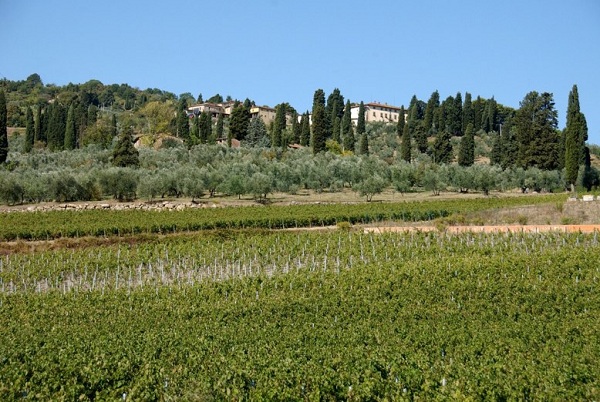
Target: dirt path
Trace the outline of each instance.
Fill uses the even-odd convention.
[[[600,225],[487,225],[483,226],[448,226],[440,230],[452,233],[462,233],[466,232],[481,233],[530,233],[553,232],[567,232],[571,233],[575,232],[588,233],[600,232]],[[425,226],[417,227],[405,226],[407,227],[398,226],[396,227],[370,227],[364,228],[365,233],[404,232],[421,232],[440,231],[436,226]]]

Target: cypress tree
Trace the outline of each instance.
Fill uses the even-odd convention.
[[[52,150],[61,150],[64,146],[64,138],[66,130],[66,120],[65,116],[64,109],[57,101],[52,106],[48,126],[48,147]]]
[[[580,111],[578,89],[575,84],[569,94],[567,113],[566,126],[564,132],[564,161],[566,172],[566,180],[573,190],[577,179],[580,165],[585,162],[585,142],[588,138],[586,118]]]
[[[301,130],[302,129],[301,124],[298,119],[298,113],[294,110],[293,109],[292,116],[292,129],[291,127],[292,136],[291,140],[293,144],[300,144]]]
[[[355,152],[356,142],[353,125],[351,124],[349,129],[345,134],[344,138],[342,139],[343,141],[343,147],[345,151],[351,152]]]
[[[68,110],[64,140],[64,150],[73,150],[76,145],[75,119],[74,112],[74,106],[75,105],[71,104]]]
[[[462,136],[463,133],[462,128],[463,112],[462,101],[462,97],[459,91],[454,99],[452,122],[451,125],[450,134],[454,136]]]
[[[9,146],[8,144],[7,121],[7,105],[6,98],[4,90],[0,90],[0,165],[6,162],[8,155]]]
[[[423,122],[420,117],[420,113],[419,109],[418,101],[414,95],[410,103],[414,105],[410,109],[410,115],[408,123],[409,134],[412,140],[414,139],[417,148],[419,152],[423,153],[427,152],[427,131],[423,125]]]
[[[415,94],[413,95],[409,104],[409,115],[412,116],[414,111],[417,119],[421,119],[422,117],[420,114],[419,105],[419,101]]]
[[[311,145],[313,149],[313,154],[316,154],[320,152],[325,150],[326,135],[327,129],[326,114],[324,106],[321,104],[316,104],[313,109],[312,120],[312,130]]]
[[[557,121],[557,114],[554,106],[553,95],[549,93],[538,94],[535,90],[526,95],[515,115],[515,124],[517,147],[517,152],[516,164],[524,169],[534,166],[540,169],[550,170],[555,169],[558,165],[558,148]]]
[[[439,101],[439,94],[436,89],[431,95],[427,103],[423,119],[424,123],[424,127],[427,132],[431,132],[434,122],[434,117],[440,102]],[[399,132],[399,135],[402,135],[402,132]]]
[[[217,119],[216,128],[216,139],[222,139],[224,135],[224,117],[223,113],[220,113]]]
[[[497,104],[493,96],[492,98],[486,101],[484,110],[482,118],[482,129],[487,132],[495,131],[497,123]]]
[[[248,126],[250,121],[250,114],[249,109],[245,104],[238,103],[233,109],[230,119],[228,138],[228,144],[230,145],[231,139],[236,139],[242,141],[244,140],[247,133]]]
[[[192,125],[190,129],[190,141],[188,146],[190,147],[199,143],[199,119],[198,115],[195,115],[192,121]]]
[[[360,136],[366,132],[365,112],[365,108],[362,100],[359,105],[358,116],[356,130],[356,135],[360,137]]]
[[[433,152],[434,162],[441,164],[446,164],[451,162],[453,157],[451,141],[451,134],[446,130],[444,130],[439,132],[437,136],[433,145]]]
[[[329,96],[328,95],[327,102],[326,110],[328,125],[328,129],[327,138],[337,137],[339,143],[339,131],[336,133],[334,125],[335,123],[335,119],[337,116],[340,120],[342,119],[344,103],[344,98],[338,88],[335,88]],[[339,124],[338,127],[339,130]]]
[[[336,116],[332,119],[334,119],[332,127],[332,139],[338,143],[342,142],[341,141],[341,132],[340,134],[341,128],[341,122],[340,117]]]
[[[473,124],[469,123],[466,128],[465,134],[461,139],[459,152],[458,157],[458,164],[461,166],[469,166],[473,165],[475,157],[475,144],[474,139]]]
[[[345,138],[352,128],[351,111],[351,105],[349,100],[347,100],[344,109],[341,122],[340,132],[341,142],[345,141]]]
[[[485,101],[478,95],[476,99],[472,104],[473,110],[473,116],[474,132],[478,132],[482,128],[483,114],[485,106]]]
[[[438,131],[447,131],[452,134],[454,129],[456,125],[455,118],[456,117],[455,110],[455,98],[449,95],[443,102],[441,109],[444,111],[443,116],[444,118],[443,123],[440,119],[440,126],[438,127]]]
[[[111,141],[116,137],[118,132],[117,119],[115,114],[112,114],[111,119],[111,121],[109,131],[109,135],[111,139]]]
[[[42,122],[42,108],[39,104],[36,108],[34,126],[34,142],[37,141],[44,141],[43,137],[42,136],[43,131]]]
[[[359,154],[362,155],[369,155],[369,150],[368,137],[367,133],[363,133],[360,137],[359,144]]]
[[[24,145],[23,152],[28,153],[32,151],[35,139],[35,126],[33,113],[31,107],[27,107],[26,116],[26,132]]]
[[[113,160],[112,162],[114,166],[123,167],[139,167],[139,151],[135,148],[133,138],[133,130],[127,126],[123,131],[113,151]]]
[[[516,162],[517,152],[517,146],[516,137],[513,128],[511,119],[505,122],[501,135],[503,143],[502,166],[504,169],[515,166]]]
[[[325,107],[325,96],[322,88],[315,91],[313,100],[312,121],[312,128],[311,145],[313,149],[313,155],[325,150],[325,145],[328,129],[328,125]]]
[[[409,128],[407,124],[405,124],[404,126],[403,124],[403,129],[401,147],[401,157],[403,160],[407,162],[411,162],[411,155],[412,149],[410,132]]]
[[[466,92],[463,106],[462,125],[462,132],[465,133],[468,125],[471,124],[473,125],[473,130],[475,133],[474,115],[474,111],[472,101],[472,97],[470,93]]]
[[[308,146],[310,142],[311,133],[310,128],[310,121],[309,112],[307,111],[302,115],[300,124],[301,126],[300,145],[303,146]]]
[[[282,103],[276,106],[275,118],[273,122],[273,128],[271,138],[271,147],[281,147],[283,142],[283,131],[286,127],[286,116],[287,108],[285,103]]]
[[[199,131],[198,135],[200,143],[204,144],[208,143],[210,137],[212,133],[212,120],[210,115],[206,110],[200,114],[199,119]]]
[[[396,129],[396,132],[399,138],[402,138],[404,133],[405,123],[405,113],[404,106],[401,106],[399,113],[399,116]]]
[[[185,141],[189,141],[190,137],[190,133],[189,120],[187,113],[187,101],[185,97],[184,97],[179,100],[176,121],[176,132],[177,136]]]
[[[44,142],[47,146],[48,144],[48,140],[50,120],[52,105],[50,105],[44,109],[42,114],[41,117],[41,122],[40,127],[41,125],[40,137],[40,141]]]

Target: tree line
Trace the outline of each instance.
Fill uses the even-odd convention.
[[[161,134],[170,134],[190,149],[198,144],[213,144],[220,140],[240,140],[245,147],[284,148],[293,143],[309,148],[315,156],[324,151],[345,155],[369,155],[373,150],[370,142],[375,141],[373,125],[365,123],[365,104],[361,101],[358,105],[358,120],[353,124],[351,117],[352,104],[337,87],[327,96],[321,88],[314,92],[312,110],[299,114],[288,102],[275,106],[275,119],[267,126],[261,118],[251,118],[250,110],[255,104],[252,100],[233,101],[233,110],[227,118],[222,114],[214,118],[206,112],[190,116],[188,106],[203,99],[201,94],[196,98],[188,93],[179,96],[155,89],[139,90],[125,85],[104,85],[96,79],[80,85],[69,84],[63,87],[44,85],[36,73],[22,81],[0,81],[0,92],[0,163],[8,159],[8,138],[6,131],[7,124],[25,126],[25,138],[20,152],[29,153],[36,149],[47,149],[51,151],[72,150],[94,144],[115,150],[116,166],[136,166],[135,149],[128,143],[143,135],[154,137]],[[468,92],[440,99],[439,91],[433,92],[427,102],[412,97],[407,108],[401,107],[393,149],[402,160],[412,163],[422,155],[430,157],[433,163],[440,165],[456,163],[464,168],[475,164],[475,140],[487,135],[494,140],[488,156],[491,165],[506,169],[513,168],[551,170],[564,170],[565,186],[573,189],[582,175],[587,188],[598,185],[598,173],[592,166],[587,140],[587,125],[579,104],[578,89],[575,84],[569,94],[566,128],[558,130],[557,114],[552,94],[533,91],[525,95],[518,109],[499,104],[494,99],[474,98]],[[210,98],[209,102],[223,102],[223,97],[218,94]],[[4,94],[8,89],[9,101]]]

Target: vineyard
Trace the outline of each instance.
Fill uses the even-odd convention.
[[[207,209],[190,209],[179,211],[114,210],[110,211],[97,210],[0,213],[0,241],[27,240],[48,240],[60,238],[72,238],[84,236],[118,236],[157,233],[165,234],[169,233],[190,232],[213,229],[273,229],[336,225],[340,222],[359,223],[364,224],[389,220],[408,222],[426,221],[458,213],[497,209],[513,206],[563,202],[567,196],[562,194],[531,197],[497,198],[488,198],[418,202],[339,204],[312,204],[281,206],[230,207]]]
[[[493,234],[395,233],[373,234],[341,230],[316,233],[248,229],[189,233],[134,245],[122,244],[7,255],[0,261],[0,400],[426,400],[596,400],[600,398],[600,343],[599,240],[597,234]],[[424,210],[452,210],[452,204]],[[238,213],[266,211],[247,208]]]

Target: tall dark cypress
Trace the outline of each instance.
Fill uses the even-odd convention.
[[[404,106],[401,106],[399,113],[398,121],[397,123],[396,132],[399,138],[402,138],[406,121],[405,120],[405,113]]]
[[[359,145],[359,154],[362,155],[369,155],[369,149],[368,136],[366,132],[360,136]]]
[[[34,142],[37,141],[45,141],[45,140],[42,136],[43,132],[42,121],[42,109],[41,105],[37,105],[36,107],[34,125]]]
[[[469,166],[473,165],[475,157],[475,144],[474,139],[473,124],[469,123],[466,128],[464,136],[461,139],[459,152],[458,157],[458,164],[461,166]]]
[[[287,106],[284,102],[276,106],[275,116],[275,120],[273,122],[273,128],[271,138],[271,147],[281,147],[283,142],[283,132],[286,127],[286,122]]]
[[[412,150],[410,130],[409,129],[408,124],[403,125],[403,129],[401,147],[401,158],[407,162],[411,162],[411,156]]]
[[[328,126],[327,139],[332,137],[339,140],[340,132],[335,132],[336,128],[334,127],[335,121],[336,116],[341,120],[342,119],[344,104],[344,98],[339,89],[335,88],[332,92],[327,99],[326,111]]]
[[[199,138],[199,142],[204,144],[208,143],[210,137],[212,133],[212,120],[210,115],[206,110],[200,114],[199,119],[199,132],[198,134]]]
[[[8,143],[7,122],[7,106],[6,97],[4,91],[0,89],[0,164],[5,163],[7,159],[9,147]]]
[[[222,113],[220,113],[217,119],[216,128],[216,139],[222,139],[224,135],[224,114]]]
[[[462,130],[463,110],[462,97],[459,91],[454,99],[453,115],[452,118],[452,123],[451,127],[450,134],[454,136],[462,136],[463,132]]]
[[[75,105],[71,104],[68,110],[65,133],[64,138],[64,150],[73,150],[76,146],[76,136],[75,123],[74,106]]]
[[[25,141],[23,147],[23,152],[28,153],[33,149],[35,138],[35,126],[33,112],[31,107],[27,107],[26,116],[26,128]]]
[[[190,133],[189,120],[187,113],[187,101],[185,97],[182,97],[178,103],[178,107],[176,121],[176,128],[177,136],[185,141],[189,141],[190,137]]]
[[[423,120],[425,120],[423,124],[426,131],[429,132],[432,130],[434,123],[434,117],[438,107],[440,103],[439,98],[439,93],[436,89],[431,95],[427,103],[425,111]],[[402,132],[399,132],[399,135],[402,135]]]
[[[439,132],[437,136],[433,145],[433,155],[435,163],[444,164],[451,163],[453,156],[451,141],[451,136],[450,131],[444,130]]]
[[[55,101],[49,111],[50,112],[47,133],[48,146],[50,150],[61,150],[64,146],[64,139],[66,128],[66,118],[63,106],[59,103]]]
[[[247,133],[248,127],[250,120],[250,111],[248,106],[244,104],[238,103],[233,109],[230,118],[228,137],[228,144],[230,144],[231,139],[236,139],[242,141],[244,140]]]
[[[313,150],[313,154],[316,154],[320,152],[325,150],[326,135],[327,129],[326,114],[324,106],[320,104],[316,104],[313,109],[312,118],[312,130],[311,143]]]
[[[340,131],[341,123],[340,117],[336,116],[335,115],[334,120],[332,126],[332,139],[338,143],[342,142],[341,141],[341,135]]]
[[[474,111],[472,101],[472,95],[468,92],[466,92],[463,107],[462,114],[462,132],[465,133],[468,125],[471,124],[473,125],[473,130],[475,129],[474,124],[475,126],[474,119]]]
[[[573,85],[572,89],[569,94],[567,111],[566,126],[564,132],[564,160],[566,172],[566,179],[568,184],[574,189],[580,167],[585,160],[585,142],[588,138],[587,127],[585,116],[581,113],[577,85]]]
[[[310,143],[311,132],[310,131],[310,121],[309,112],[307,111],[301,116],[301,120],[300,124],[301,126],[300,145],[303,146],[308,146]]]
[[[292,113],[292,125],[291,130],[292,136],[291,140],[292,144],[298,144],[300,143],[301,131],[301,125],[299,119],[299,117],[297,111],[293,110]]]
[[[358,116],[357,120],[356,133],[359,137],[364,133],[366,132],[365,109],[364,104],[362,100],[359,105]]]
[[[313,149],[313,155],[325,150],[325,145],[328,128],[328,124],[325,107],[325,96],[322,88],[315,91],[313,100],[312,119],[312,126],[311,145]]]

